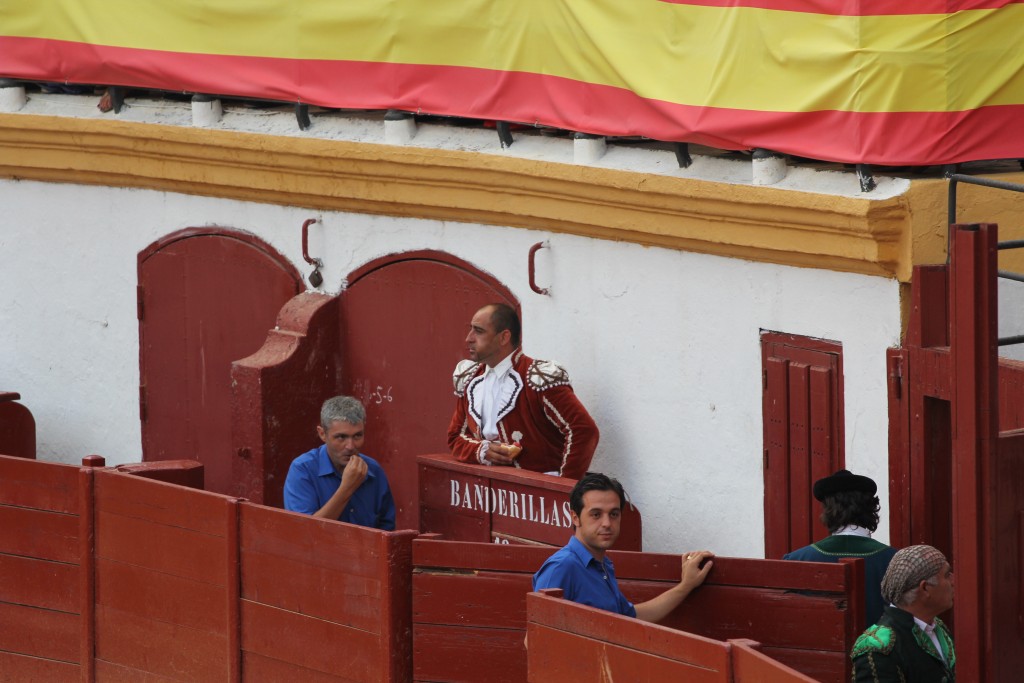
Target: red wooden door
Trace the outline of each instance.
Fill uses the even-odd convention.
[[[828,531],[819,520],[820,505],[812,496],[813,482],[843,467],[844,447],[841,345],[837,343],[789,335],[762,332],[764,449],[765,557],[775,558],[828,535]]]
[[[301,277],[291,264],[269,247],[246,235],[194,228],[168,237],[139,254],[140,396],[143,460],[196,459],[204,463],[206,489],[223,493],[232,491],[230,363],[259,350],[282,305],[299,292]]]
[[[388,475],[396,503],[398,528],[418,528],[417,455],[448,452],[446,433],[455,406],[451,376],[456,362],[466,357],[465,339],[472,314],[484,304],[502,300],[516,307],[518,303],[503,285],[451,256],[437,252],[412,252],[384,258],[360,269],[349,277],[350,286],[341,297],[339,342],[342,372],[342,392],[360,398],[368,408],[364,452],[379,461]]]

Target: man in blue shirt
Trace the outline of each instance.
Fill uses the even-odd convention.
[[[375,460],[358,452],[364,442],[365,408],[359,400],[352,397],[339,396],[327,400],[322,407],[317,433],[325,444],[297,457],[290,466],[284,489],[284,503],[286,509],[311,515],[384,530],[395,530],[395,508],[389,485],[383,470]]]
[[[634,605],[627,600],[618,587],[613,565],[605,555],[619,536],[624,492],[618,481],[600,473],[588,473],[578,481],[570,494],[570,509],[575,532],[567,545],[548,558],[533,578],[533,589],[561,588],[565,599],[650,622],[660,621],[671,612],[696,588],[703,583],[713,564],[713,554],[708,551],[688,552],[682,556],[681,582],[651,600]]]

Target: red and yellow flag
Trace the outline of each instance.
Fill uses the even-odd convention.
[[[0,5],[0,76],[32,80],[103,84],[306,102],[327,107],[389,109],[534,123],[611,136],[640,135],[659,140],[696,142],[729,149],[761,147],[805,157],[852,163],[925,165],[1000,158],[1024,158],[1024,49],[1024,4],[1017,0],[490,0],[87,0],[7,0]]]

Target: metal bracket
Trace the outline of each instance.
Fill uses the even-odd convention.
[[[856,164],[856,171],[860,184],[861,191],[865,193],[873,191],[877,185],[871,173],[870,165],[866,164]]]
[[[550,247],[549,242],[546,240],[535,244],[530,248],[528,258],[528,266],[529,284],[532,290],[538,294],[550,296],[550,290],[547,288],[541,288],[536,284],[535,260],[536,252],[542,248]]]
[[[688,168],[693,163],[689,151],[689,144],[685,142],[678,142],[674,144],[674,150],[679,168]]]
[[[303,131],[308,130],[311,126],[311,120],[309,114],[309,108],[307,104],[297,102],[295,105],[295,114],[299,128]]]
[[[502,149],[510,147],[514,141],[511,131],[509,122],[505,121],[496,121],[496,129]]]
[[[309,255],[308,244],[308,230],[310,225],[319,221],[315,218],[310,218],[305,220],[302,226],[302,252],[304,260],[309,264],[315,267],[308,277],[308,281],[314,288],[318,288],[323,282],[323,277],[319,270],[324,267],[322,260],[318,258],[314,258]]]

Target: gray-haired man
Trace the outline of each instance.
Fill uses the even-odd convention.
[[[389,531],[395,529],[395,508],[389,485],[383,470],[375,460],[359,452],[365,437],[365,408],[359,400],[349,396],[337,396],[326,401],[322,407],[317,433],[324,444],[297,457],[290,466],[284,489],[284,501],[286,509],[311,515]]]

